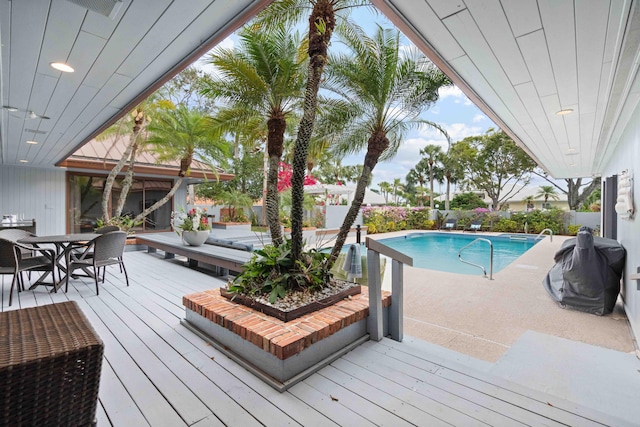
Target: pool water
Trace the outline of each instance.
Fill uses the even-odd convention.
[[[412,258],[413,258],[413,267],[463,274],[471,274],[475,275],[483,273],[479,268],[460,262],[458,258],[458,253],[461,248],[480,237],[488,239],[492,242],[494,250],[494,258],[493,273],[500,271],[507,266],[533,246],[536,242],[534,236],[519,235],[491,236],[472,234],[448,233],[412,233],[405,236],[383,239],[378,241]],[[464,250],[461,257],[467,261],[484,266],[488,275],[490,262],[490,251],[489,246],[486,242],[479,241]]]

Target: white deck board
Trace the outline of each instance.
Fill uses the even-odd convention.
[[[593,425],[592,420],[615,420],[569,402],[563,402],[438,356],[431,355],[416,343],[398,343],[388,340],[366,343],[285,392],[280,394],[179,323],[184,313],[182,295],[222,286],[222,280],[186,267],[184,262],[142,252],[126,252],[125,259],[131,285],[127,288],[118,267],[110,267],[97,296],[93,279],[81,278],[70,280],[68,292],[49,293],[44,287],[14,295],[14,305],[7,307],[11,276],[0,276],[2,311],[71,300],[76,300],[106,345],[97,416],[100,426],[148,425],[153,426],[275,426],[462,425]]]

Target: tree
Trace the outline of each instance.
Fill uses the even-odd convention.
[[[435,165],[439,160],[442,153],[440,146],[431,144],[420,150],[420,155],[425,156],[428,164],[429,175],[430,191],[430,209],[434,210],[434,186],[433,186],[435,177],[434,172]]]
[[[471,210],[478,208],[486,208],[487,204],[476,194],[472,192],[468,192],[464,193],[455,195],[453,198],[450,205],[452,209]]]
[[[425,182],[429,179],[429,164],[427,158],[421,158],[418,162],[409,172],[406,177],[406,182],[412,185],[418,184],[417,188],[419,189],[419,195],[417,198],[418,206],[424,206],[424,186]]]
[[[326,119],[335,124],[335,132],[340,135],[336,149],[339,154],[359,151],[366,143],[367,147],[362,173],[357,183],[354,199],[346,215],[331,253],[330,265],[335,261],[359,212],[372,171],[380,159],[391,158],[396,152],[406,130],[419,124],[427,124],[441,130],[439,125],[418,119],[419,114],[438,100],[438,88],[450,84],[450,80],[417,51],[410,52],[400,51],[400,32],[379,27],[375,35],[371,38],[358,31],[345,39],[345,44],[352,54],[343,54],[330,58],[325,84],[327,89],[341,96],[334,104]]]
[[[392,184],[388,182],[384,181],[378,184],[380,191],[385,199],[385,204],[388,204],[388,195],[391,193],[392,189]]]
[[[398,193],[404,191],[404,186],[400,178],[395,178],[392,184],[394,197],[394,202],[397,207],[398,204]]]
[[[464,175],[464,183],[467,188],[484,191],[491,199],[493,209],[499,209],[501,205],[519,192],[530,181],[530,174],[536,165],[526,153],[516,145],[514,141],[501,130],[489,129],[484,135],[468,137],[452,145],[448,154],[457,160],[461,171]]]
[[[148,126],[149,134],[147,142],[158,155],[160,161],[179,160],[180,166],[178,177],[170,191],[162,198],[136,216],[133,221],[140,222],[149,214],[169,201],[183,182],[184,177],[190,175],[191,165],[194,159],[209,165],[212,170],[217,173],[213,161],[224,161],[229,155],[229,146],[219,135],[212,125],[210,119],[199,112],[181,105],[174,109],[163,109],[156,115],[153,122]],[[207,156],[202,155],[206,152]]]
[[[558,190],[567,195],[567,200],[570,210],[579,210],[587,198],[589,198],[594,191],[600,188],[601,184],[600,179],[589,179],[583,181],[584,178],[568,178],[564,179],[567,186],[566,188],[562,188],[556,181],[551,179],[546,172],[542,171],[539,169],[535,169],[533,173],[545,179]]]
[[[546,185],[544,186],[540,186],[539,189],[540,190],[536,193],[535,197],[543,197],[544,199],[544,203],[546,204],[550,198],[554,200],[558,200],[559,198],[554,187],[550,185]]]
[[[248,26],[240,32],[240,45],[238,49],[217,49],[210,57],[210,61],[218,70],[220,75],[214,78],[205,92],[210,95],[223,98],[245,117],[248,111],[253,111],[266,119],[267,136],[266,143],[269,160],[266,201],[267,220],[274,244],[279,244],[283,241],[279,218],[279,198],[277,189],[278,175],[278,168],[284,149],[284,137],[287,126],[287,117],[292,115],[304,84],[304,69],[298,55],[299,39],[278,25],[270,31],[256,31]]]
[[[445,199],[445,210],[450,210],[450,204],[451,184],[461,181],[464,177],[463,173],[458,162],[455,158],[450,155],[449,149],[447,152],[442,154],[441,159],[444,171],[444,178],[446,182]]]

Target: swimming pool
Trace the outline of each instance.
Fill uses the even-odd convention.
[[[413,258],[413,267],[463,274],[481,274],[481,269],[458,261],[458,253],[461,248],[480,237],[488,239],[492,242],[494,250],[494,261],[493,272],[496,273],[504,268],[528,250],[536,243],[534,236],[518,235],[491,236],[471,234],[448,233],[413,233],[399,237],[380,239],[379,242]],[[464,250],[462,258],[475,264],[483,265],[488,273],[490,261],[490,254],[489,245],[485,242],[478,242]]]

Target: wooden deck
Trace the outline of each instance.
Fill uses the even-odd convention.
[[[105,350],[98,413],[98,426],[262,426],[284,426],[289,425],[322,426],[417,425],[421,426],[528,425],[625,425],[623,421],[559,399],[542,394],[431,355],[419,341],[398,343],[384,338],[380,343],[367,342],[284,393],[279,393],[206,343],[179,323],[185,312],[180,302],[182,295],[219,286],[222,281],[184,266],[184,260],[163,260],[160,256],[141,252],[126,252],[125,259],[131,285],[127,288],[117,267],[111,267],[97,297],[92,280],[71,280],[69,293],[51,294],[44,288],[24,292],[8,307],[10,276],[0,276],[2,287],[2,311],[69,300],[77,301],[104,342]]]

